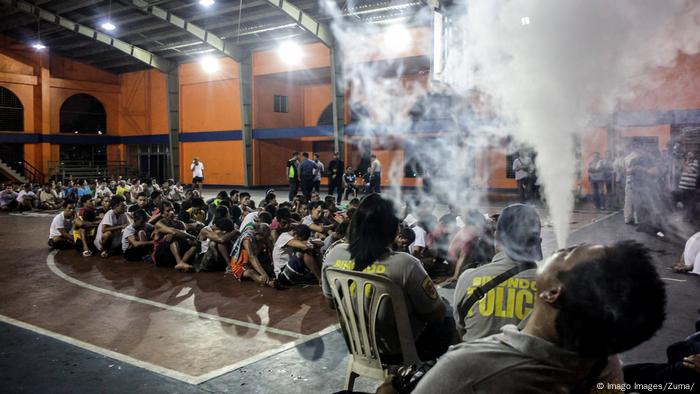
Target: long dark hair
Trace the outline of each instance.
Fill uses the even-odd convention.
[[[349,230],[349,251],[354,262],[354,270],[361,271],[372,264],[383,255],[394,240],[398,229],[399,221],[394,212],[394,207],[391,201],[383,199],[379,194],[370,194],[363,199],[352,218]]]

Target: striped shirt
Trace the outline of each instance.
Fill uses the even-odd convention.
[[[681,175],[679,185],[679,189],[686,190],[695,190],[698,172],[698,160],[693,160],[688,163],[688,161],[684,164]]]

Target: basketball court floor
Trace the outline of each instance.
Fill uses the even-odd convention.
[[[126,263],[119,257],[101,259],[97,257],[85,258],[73,251],[51,252],[46,245],[46,237],[52,214],[35,213],[20,215],[0,214],[0,258],[2,265],[0,289],[0,384],[6,392],[295,392],[328,393],[342,390],[348,352],[338,330],[336,313],[328,308],[318,286],[281,291],[260,287],[251,282],[239,283],[222,273],[185,274],[141,263]],[[690,334],[697,317],[699,278],[672,273],[667,267],[680,255],[682,247],[635,231],[632,227],[624,225],[619,214],[582,211],[573,214],[571,242],[610,243],[617,239],[637,239],[652,248],[658,268],[668,287],[668,317],[663,329],[645,345],[622,356],[626,363],[664,361],[666,346]],[[545,217],[544,248],[548,253],[556,247]],[[355,389],[373,392],[378,383],[360,378]],[[443,295],[451,299],[451,289],[440,289]],[[496,212],[502,204],[495,204],[485,210]]]

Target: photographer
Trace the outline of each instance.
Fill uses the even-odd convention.
[[[194,157],[190,168],[192,172],[192,184],[195,185],[199,184],[200,186],[203,182],[203,178],[204,164],[200,161],[198,157]]]

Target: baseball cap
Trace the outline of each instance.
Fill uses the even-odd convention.
[[[507,255],[512,259],[516,261],[538,261],[542,260],[541,236],[541,225],[539,215],[535,209],[531,206],[522,204],[512,204],[505,208],[499,216],[496,227],[496,237]]]

